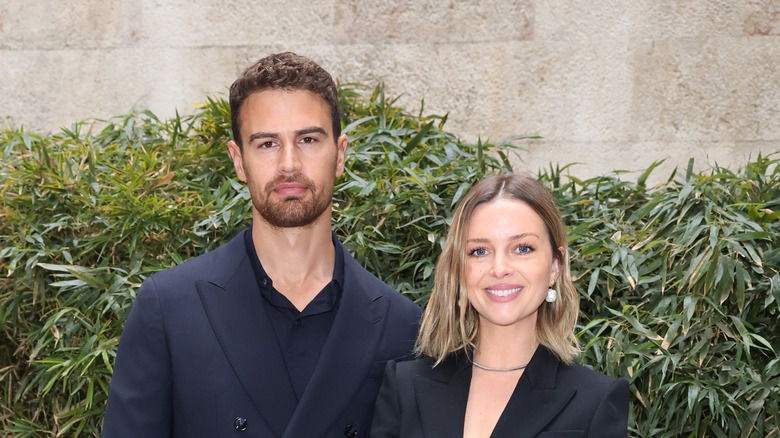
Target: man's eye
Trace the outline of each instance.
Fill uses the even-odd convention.
[[[258,148],[267,149],[265,148],[270,148],[274,146],[274,142],[270,141],[265,141],[267,142],[263,142],[258,145]]]
[[[303,137],[301,140],[302,143],[309,144],[313,143],[317,141],[314,137]]]

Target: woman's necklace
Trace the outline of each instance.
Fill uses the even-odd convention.
[[[472,360],[473,365],[481,369],[488,371],[504,372],[508,372],[520,370],[525,369],[529,364],[525,364],[508,368],[490,367],[482,365]]]

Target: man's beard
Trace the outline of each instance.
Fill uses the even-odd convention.
[[[317,188],[314,183],[303,175],[299,174],[292,177],[278,177],[266,185],[263,192],[263,196],[253,196],[253,206],[267,223],[276,228],[285,228],[306,227],[311,225],[331,206],[333,190],[332,186]],[[304,184],[311,195],[308,199],[292,197],[284,198],[278,201],[271,200],[271,196],[275,187],[280,183],[294,183]]]

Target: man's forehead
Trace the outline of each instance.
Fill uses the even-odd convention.
[[[320,128],[327,134],[332,134],[330,109],[324,99],[317,94],[307,90],[292,90],[268,89],[253,93],[247,98],[241,109],[241,125],[242,131],[246,128],[249,133],[260,131],[281,133],[286,132],[292,132],[315,128]]]

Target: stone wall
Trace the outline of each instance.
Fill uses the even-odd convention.
[[[638,170],[659,159],[668,159],[657,175],[666,177],[674,166],[684,167],[689,158],[738,166],[750,155],[780,151],[780,0],[472,0],[371,0],[254,0],[6,0],[0,4],[0,113],[33,130],[51,130],[85,118],[103,118],[137,109],[149,109],[163,117],[191,111],[209,95],[225,94],[230,83],[252,61],[274,51],[291,50],[314,58],[342,82],[385,83],[388,92],[410,109],[418,108],[424,97],[426,113],[449,113],[449,129],[467,139],[488,138],[495,141],[511,135],[540,135],[544,139],[522,142],[521,167],[530,170],[553,163],[580,162],[570,172],[581,178],[618,169]]]

